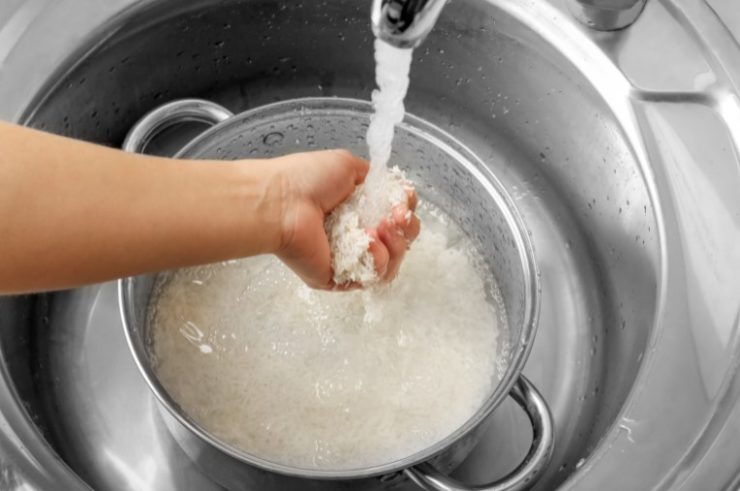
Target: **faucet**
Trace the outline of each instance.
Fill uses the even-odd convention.
[[[567,3],[569,9],[573,16],[582,23],[593,29],[603,31],[610,31],[622,29],[634,23],[640,15],[646,3],[646,0],[569,0]]]
[[[371,17],[373,31],[376,37],[398,48],[415,48],[424,40],[434,26],[441,11],[447,0],[374,0]]]
[[[436,22],[442,9],[449,0],[373,0],[373,4],[371,16],[373,32],[380,39],[399,48],[415,48],[426,38]],[[647,0],[568,0],[567,4],[575,18],[592,29],[603,31],[622,29],[632,24],[642,11]]]

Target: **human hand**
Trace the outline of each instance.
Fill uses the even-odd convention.
[[[129,276],[274,252],[311,286],[324,289],[333,288],[330,249],[324,227],[326,215],[351,194],[368,172],[368,163],[344,151],[327,151],[292,155],[274,159],[235,161],[188,161],[133,154],[0,122],[0,229],[0,294],[14,294],[72,287]],[[368,232],[376,238],[371,247],[380,278],[387,281],[396,274],[407,244],[418,235],[418,219],[403,220],[406,209],[400,206],[395,219]],[[407,207],[413,210],[416,198],[412,195]]]
[[[276,255],[310,286],[318,289],[355,288],[359,285],[335,285],[332,280],[331,257],[329,242],[324,227],[325,217],[341,203],[363,182],[368,171],[368,163],[343,149],[295,154],[273,159],[269,164],[278,185],[281,202],[281,240]],[[377,273],[381,281],[389,281],[396,277],[405,253],[410,244],[419,235],[420,225],[418,217],[414,213],[417,200],[414,191],[408,191],[408,203],[396,206],[391,219],[385,219],[374,229],[366,230],[371,238],[370,251],[373,256]]]

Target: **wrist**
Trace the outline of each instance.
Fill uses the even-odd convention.
[[[284,237],[284,218],[286,206],[286,185],[284,175],[271,160],[251,160],[234,163],[238,179],[239,194],[241,202],[237,209],[242,221],[241,231],[238,235],[244,246],[244,255],[276,253],[283,247]]]

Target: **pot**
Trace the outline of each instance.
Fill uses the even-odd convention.
[[[217,439],[184,412],[159,382],[150,359],[147,313],[157,275],[152,274],[122,279],[119,284],[121,313],[130,350],[147,384],[156,397],[165,424],[187,455],[216,481],[228,489],[331,489],[393,489],[410,479],[426,490],[460,490],[469,489],[445,475],[463,460],[480,438],[492,413],[508,395],[526,412],[534,430],[531,447],[523,462],[504,479],[473,489],[490,490],[518,490],[528,488],[546,468],[553,449],[553,421],[546,401],[521,373],[531,347],[537,326],[540,291],[534,253],[526,228],[510,197],[488,167],[460,142],[426,121],[408,114],[402,124],[397,127],[393,158],[416,185],[420,198],[433,202],[451,216],[475,244],[498,282],[500,298],[506,312],[508,329],[499,334],[498,381],[479,410],[467,422],[440,442],[395,462],[368,468],[339,471],[295,468],[259,458]],[[130,131],[123,145],[125,151],[140,152],[164,129],[187,121],[213,125],[175,155],[185,159],[229,159],[276,156],[297,151],[344,147],[360,155],[366,154],[363,138],[372,109],[366,101],[336,98],[306,98],[266,105],[234,116],[227,109],[205,100],[187,99],[168,103],[148,113]]]

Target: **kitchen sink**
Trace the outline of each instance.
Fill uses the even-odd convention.
[[[649,0],[638,22],[623,31],[594,32],[573,20],[565,3],[536,0],[455,0],[444,9],[433,31],[414,54],[406,110],[447,132],[488,165],[507,189],[527,224],[540,270],[542,301],[538,334],[524,373],[541,390],[555,418],[555,447],[551,464],[533,489],[661,489],[710,483],[710,489],[731,487],[739,466],[726,455],[737,455],[740,414],[736,375],[740,256],[735,246],[740,239],[739,102],[740,49],[729,28],[693,2]],[[90,31],[16,110],[16,120],[29,126],[118,148],[129,129],[145,112],[177,98],[196,97],[215,101],[235,113],[278,101],[309,97],[369,98],[375,76],[368,1],[283,2],[268,0],[157,0],[133,2]],[[219,489],[213,478],[196,467],[171,438],[125,344],[115,284],[102,284],[78,290],[0,299],[0,409],[5,419],[0,444],[16,467],[17,482],[99,489]],[[471,485],[504,476],[525,456],[532,435],[527,419],[510,400],[498,409],[482,443],[453,474]],[[170,155],[204,128],[194,124],[173,128],[150,148],[155,154]],[[398,489],[415,489],[411,482],[399,482]]]

